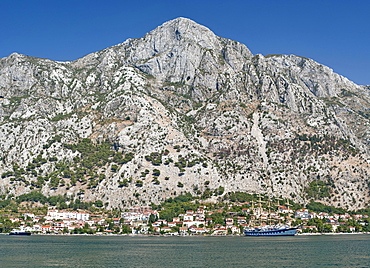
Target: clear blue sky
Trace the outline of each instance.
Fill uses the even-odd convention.
[[[5,57],[14,52],[36,57],[47,58],[54,60],[74,60],[88,54],[122,42],[128,38],[138,38],[166,21],[179,17],[186,17],[206,26],[220,36],[236,40],[245,44],[255,54],[293,54],[310,58],[330,67],[336,72],[359,84],[370,84],[370,1],[366,0],[233,0],[224,1],[214,0],[138,0],[134,1],[116,0],[9,0],[0,0],[0,58]]]

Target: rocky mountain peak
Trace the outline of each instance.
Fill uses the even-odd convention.
[[[129,39],[118,45],[104,50],[100,52],[90,54],[78,60],[73,64],[77,67],[88,66],[98,66],[102,70],[113,67],[119,64],[134,66],[143,72],[156,77],[158,81],[176,83],[183,83],[208,89],[216,90],[217,86],[217,82],[214,78],[210,79],[207,74],[217,72],[230,72],[234,73],[242,70],[245,60],[250,59],[253,55],[245,45],[238,42],[217,36],[209,29],[189,19],[180,17],[164,23],[145,35],[144,37],[136,39]]]
[[[127,64],[133,65],[143,72],[154,76],[162,82],[183,83],[208,89],[216,90],[218,82],[213,78],[208,77],[208,74],[213,73],[233,72],[240,71],[243,67],[245,60],[251,58],[252,54],[246,46],[238,42],[216,36],[213,32],[204,26],[200,25],[189,19],[183,18],[178,18],[167,22],[145,35],[143,38],[135,39],[131,39],[123,43],[118,50],[121,55],[125,55],[125,60]],[[203,92],[200,96],[204,98]]]
[[[217,37],[211,30],[206,27],[196,23],[189,19],[180,17],[170,21],[166,22],[149,33],[145,37],[145,39],[149,39],[153,44],[153,49],[161,53],[169,49],[173,48],[174,45],[178,45],[180,43],[195,43],[201,47],[207,49],[216,49],[217,43]]]
[[[209,29],[185,18],[177,18],[158,27],[141,38],[128,40],[122,43],[88,55],[73,62],[64,63],[15,54],[0,60],[0,195],[18,195],[37,190],[49,195],[64,194],[87,201],[100,199],[114,207],[156,202],[187,192],[209,199],[222,199],[225,192],[240,191],[251,193],[268,193],[301,202],[316,200],[340,207],[356,208],[365,207],[369,201],[370,96],[368,86],[359,86],[313,60],[292,55],[253,55],[245,45],[216,35]]]

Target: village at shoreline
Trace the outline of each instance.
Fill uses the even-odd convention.
[[[260,219],[259,226],[282,223],[286,225],[298,227],[298,235],[327,235],[350,234],[369,234],[369,216],[361,214],[351,215],[347,213],[341,214],[321,212],[317,213],[304,208],[293,210],[285,206],[279,206],[277,212],[270,213],[260,212],[259,216],[247,202],[229,206],[222,210],[211,209],[204,205],[200,205],[196,210],[188,210],[184,213],[180,213],[169,219],[161,219],[160,211],[154,210],[151,206],[131,207],[117,217],[101,214],[93,214],[86,211],[76,211],[60,210],[50,207],[45,215],[37,215],[27,212],[23,213],[21,217],[8,217],[2,214],[0,225],[1,232],[6,234],[12,229],[17,229],[39,235],[94,235],[98,236],[105,235],[154,236],[190,236],[194,235],[211,236],[238,236],[243,235],[243,230],[249,228],[256,223],[256,218]],[[239,211],[235,207],[240,207]]]

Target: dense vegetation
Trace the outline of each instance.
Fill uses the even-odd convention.
[[[186,212],[188,210],[196,210],[198,206],[199,208],[199,203],[197,204],[191,201],[195,200],[195,198],[189,193],[184,194],[186,195],[181,195],[174,198],[170,198],[168,199],[164,202],[159,205],[152,204],[152,208],[157,209],[161,209],[160,213],[160,218],[165,219],[172,222],[172,218],[177,216],[178,214]]]
[[[16,198],[12,196],[6,199],[3,197],[0,201],[0,209],[7,211],[14,212],[18,212],[18,210],[22,210],[25,208],[20,204],[23,202],[29,202],[32,204],[38,203],[43,206],[54,206],[59,209],[70,209],[75,210],[82,209],[89,210],[93,211],[104,206],[103,202],[100,200],[93,202],[83,202],[78,199],[73,200],[64,196],[59,195],[47,197],[38,191],[33,191],[29,193],[21,195]]]
[[[316,180],[318,181],[312,181],[306,189],[306,193],[309,198],[320,199],[322,199],[326,197],[330,197],[332,186],[333,186],[332,183],[323,181]]]
[[[318,202],[311,202],[306,206],[310,211],[317,212],[323,212],[330,213],[343,214],[347,212],[345,209],[341,208],[337,208],[332,206],[328,206]]]

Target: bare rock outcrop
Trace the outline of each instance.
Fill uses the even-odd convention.
[[[87,201],[102,200],[113,208],[155,202],[187,192],[214,200],[221,199],[226,192],[236,191],[255,193],[267,193],[304,203],[313,200],[340,207],[356,209],[368,206],[370,198],[369,194],[370,94],[369,86],[359,86],[311,59],[293,55],[253,55],[246,46],[235,41],[216,36],[211,30],[185,18],[177,18],[160,26],[139,39],[130,39],[120,44],[86,56],[73,62],[58,62],[16,54],[0,59],[0,195],[20,195],[37,189],[48,195],[61,194]]]

